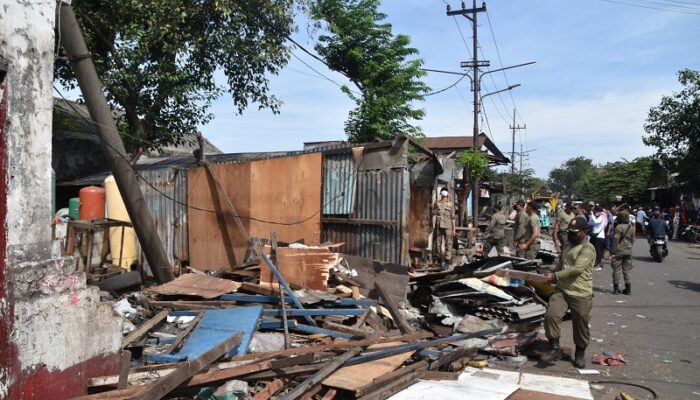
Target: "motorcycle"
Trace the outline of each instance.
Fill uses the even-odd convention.
[[[653,259],[658,262],[661,263],[666,256],[668,255],[668,251],[667,247],[666,238],[662,237],[655,237],[650,240],[650,254]]]
[[[688,224],[679,235],[681,239],[693,243],[695,242],[700,243],[700,225]]]

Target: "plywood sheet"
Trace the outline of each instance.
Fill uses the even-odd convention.
[[[276,232],[278,241],[290,243],[300,240],[307,244],[318,244],[320,240],[322,153],[312,153],[294,156],[252,161],[243,163],[217,164],[210,166],[217,175],[250,236],[269,240],[272,231]],[[215,184],[204,167],[188,170],[188,200],[190,207],[188,217],[190,266],[200,270],[228,269],[243,262],[247,246],[227,208],[225,201],[217,192]],[[200,211],[193,207],[217,212]]]
[[[377,378],[395,370],[414,353],[408,352],[389,357],[356,365],[341,368],[334,373],[323,382],[324,385],[347,390],[354,391],[373,382]],[[400,342],[390,342],[369,347],[372,349],[376,349],[404,344]]]
[[[292,248],[282,247],[277,249],[276,260],[276,265],[286,282],[293,287],[297,287],[325,291],[328,289],[329,270],[338,262],[339,254],[331,251],[326,247]],[[260,285],[268,287],[277,287],[277,281],[269,268],[265,263],[261,261],[260,266]],[[269,255],[270,253],[270,247],[265,245],[264,252]]]
[[[149,288],[144,291],[151,293],[166,295],[181,295],[198,296],[207,299],[215,298],[224,294],[233,292],[240,288],[241,284],[231,280],[204,275],[189,273],[181,276],[165,284]]]

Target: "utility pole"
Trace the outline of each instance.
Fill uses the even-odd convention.
[[[515,175],[515,143],[516,131],[523,129],[526,129],[526,125],[522,126],[516,124],[516,111],[514,108],[513,113],[513,124],[509,127],[512,131],[512,140],[511,163],[511,182]],[[512,194],[512,183],[511,185],[511,196]],[[522,161],[520,169],[522,170]],[[521,151],[522,153],[522,148]],[[522,156],[521,159],[522,160]]]
[[[473,147],[479,150],[479,124],[478,119],[480,103],[480,80],[479,73],[480,61],[478,58],[478,41],[477,36],[478,32],[477,17],[478,13],[486,11],[485,3],[482,2],[482,7],[476,8],[476,0],[472,0],[473,4],[471,9],[466,9],[464,1],[460,10],[452,11],[449,5],[447,7],[447,16],[453,16],[460,15],[465,17],[472,22],[472,50],[473,56],[471,62],[462,63],[462,67],[472,68],[473,109]],[[479,183],[477,178],[472,183],[472,219],[474,228],[478,230],[479,190]],[[482,66],[489,66],[488,61],[482,60]]]
[[[147,207],[136,176],[126,156],[126,151],[103,93],[103,88],[96,71],[90,54],[71,5],[61,1],[60,10],[60,26],[61,42],[68,56],[68,60],[75,75],[92,119],[95,125],[105,159],[112,172],[143,251],[156,280],[161,283],[166,283],[174,278],[171,266],[159,237],[150,212]]]

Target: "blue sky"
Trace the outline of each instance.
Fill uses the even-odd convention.
[[[519,115],[516,123],[528,125],[516,139],[516,148],[522,141],[524,149],[536,149],[526,163],[542,176],[568,158],[584,154],[598,163],[652,154],[641,142],[643,121],[649,108],[658,103],[661,95],[680,89],[674,74],[683,67],[700,69],[700,16],[635,7],[596,0],[491,0],[486,4],[504,66],[535,61],[535,65],[507,71],[507,82],[523,84],[511,92]],[[284,102],[279,115],[252,107],[242,115],[235,115],[230,99],[222,98],[213,105],[215,120],[201,128],[205,135],[225,152],[260,151],[299,149],[304,141],[344,139],[343,124],[352,104],[336,85],[320,77],[293,57],[287,69],[272,79],[271,89]],[[453,18],[445,16],[445,3],[441,0],[385,0],[381,8],[396,32],[408,34],[428,68],[460,71],[459,62],[467,59],[467,51]],[[469,83],[466,79],[455,88],[428,98],[421,105],[427,112],[426,118],[418,123],[428,136],[470,135],[472,130]],[[492,138],[502,150],[510,152],[511,136],[508,126],[512,118],[513,100],[506,92],[502,97],[492,96],[484,105],[490,124]],[[483,53],[494,68],[500,66],[488,22],[483,12],[480,16],[479,39]],[[297,50],[296,54],[323,74],[340,83],[346,82],[341,75],[328,70],[324,65]],[[435,91],[454,82],[455,76],[431,74],[425,78]],[[313,48],[313,41],[308,34],[305,17],[298,17],[300,28],[294,37],[308,48]],[[503,74],[495,73],[485,83],[484,92],[507,87]],[[471,36],[468,21],[461,17],[458,21],[468,43]],[[453,8],[459,7],[461,2],[451,0]]]

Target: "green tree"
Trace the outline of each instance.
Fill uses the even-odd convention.
[[[72,2],[110,105],[114,108],[123,110],[117,121],[128,148],[150,150],[164,146],[181,144],[185,135],[196,133],[198,126],[207,123],[212,117],[209,109],[212,101],[228,92],[233,100],[233,112],[242,113],[252,102],[278,113],[280,102],[270,93],[268,76],[276,74],[286,65],[290,53],[284,38],[294,30],[293,13],[296,0],[201,0],[170,0],[152,1],[130,0],[83,0]],[[64,87],[75,88],[77,84],[73,73],[64,58],[56,62],[55,77]],[[214,78],[219,72],[223,78],[223,83]]]
[[[514,175],[511,182],[511,189],[514,195],[519,198],[524,198],[536,189],[544,184],[543,180],[535,176],[535,170],[528,168]]]
[[[626,201],[636,202],[648,196],[648,188],[658,182],[658,166],[651,157],[641,157],[630,161],[624,160],[608,163],[599,168],[588,171],[576,185],[576,192],[585,199],[607,204],[611,204],[619,199]]]
[[[684,69],[678,72],[678,79],[683,88],[680,92],[674,93],[670,96],[663,96],[660,104],[650,109],[644,128],[648,135],[643,138],[644,143],[648,146],[656,147],[656,157],[669,172],[678,174],[678,181],[687,182],[694,190],[700,190],[700,174],[698,170],[700,163],[700,72],[688,69]]]
[[[367,142],[376,138],[391,139],[400,132],[416,136],[422,135],[421,129],[413,123],[424,118],[425,110],[414,107],[413,101],[423,100],[423,94],[430,89],[419,79],[426,74],[420,70],[423,60],[415,58],[419,50],[409,47],[410,41],[408,35],[393,35],[391,24],[384,22],[386,15],[377,10],[381,0],[316,0],[312,6],[312,16],[323,23],[326,33],[320,35],[315,49],[331,68],[344,74],[354,86],[355,90],[345,85],[341,88],[356,104],[345,124],[345,132],[351,142]]]
[[[553,191],[558,191],[565,195],[569,195],[570,196],[575,194],[575,186],[588,172],[593,170],[594,166],[592,160],[582,156],[578,156],[570,159],[562,163],[561,167],[551,170],[549,174],[548,184]]]

